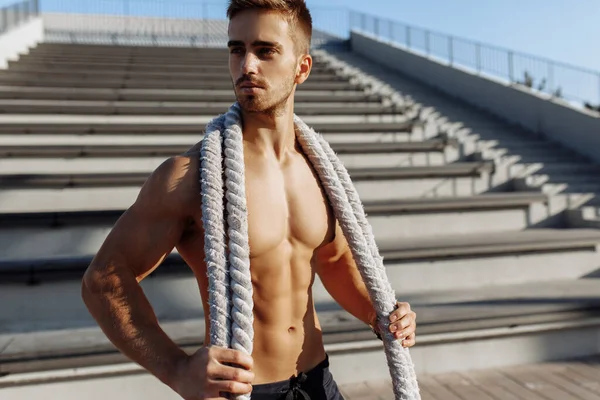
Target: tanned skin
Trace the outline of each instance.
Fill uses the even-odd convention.
[[[253,385],[285,380],[299,373],[308,371],[325,359],[321,328],[314,306],[312,286],[317,273],[332,297],[347,311],[367,324],[374,324],[375,312],[348,246],[312,167],[296,141],[293,120],[295,89],[309,77],[313,59],[297,48],[287,18],[278,12],[246,10],[231,19],[229,29],[229,68],[236,96],[243,110],[243,128],[251,271],[254,305],[254,350],[250,356],[235,350],[212,347],[208,344],[189,356],[161,329],[154,312],[139,283],[157,267],[175,247],[194,273],[198,284],[205,317],[207,339],[210,326],[199,180],[199,143],[183,155],[170,158],[157,168],[143,186],[136,201],[120,218],[97,253],[83,278],[82,297],[89,310],[105,334],[122,353],[139,364],[187,400],[222,399],[225,392],[240,394],[250,392]],[[415,345],[416,316],[407,303],[398,303],[396,311],[390,316],[390,329],[406,348]]]

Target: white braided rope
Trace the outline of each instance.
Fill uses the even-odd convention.
[[[349,244],[360,273],[376,311],[379,331],[383,333],[384,348],[396,399],[409,400],[419,400],[420,396],[415,370],[408,349],[403,348],[388,329],[388,317],[394,310],[396,298],[390,283],[371,228],[366,217],[362,203],[346,169],[324,138],[306,125],[299,117],[295,116],[294,120],[297,128],[297,135],[299,142],[315,168],[330,201],[336,217]]]
[[[203,216],[205,235],[211,240],[205,240],[206,260],[208,269],[209,287],[221,289],[220,295],[211,294],[209,298],[211,313],[211,344],[222,343],[227,334],[220,328],[223,318],[220,311],[228,308],[226,301],[221,296],[223,284],[213,282],[222,279],[226,279],[225,271],[229,270],[231,282],[233,323],[230,347],[252,354],[253,324],[252,284],[250,279],[249,252],[247,232],[247,213],[245,193],[244,165],[240,107],[236,102],[224,116],[218,117],[209,124],[202,148],[202,192],[203,212],[218,202],[218,196],[223,199],[223,192],[218,190],[218,181],[207,181],[222,173],[222,158],[215,160],[214,155],[219,154],[221,131],[225,137],[225,151],[226,199],[230,257],[228,267],[219,246],[216,250],[208,247],[224,232],[224,220],[215,221],[222,209],[222,200],[220,208]],[[393,312],[396,301],[374,238],[371,227],[366,218],[362,204],[345,168],[326,141],[295,116],[298,140],[318,175],[350,247],[377,313],[380,331],[384,333],[384,347],[391,376],[396,400],[419,400],[420,396],[416,376],[410,355],[387,329],[387,318]],[[213,325],[219,326],[214,332],[222,336],[213,338]],[[213,309],[215,314],[219,319],[213,320]]]
[[[225,225],[223,220],[225,216],[223,199],[224,193],[222,167],[223,160],[222,153],[222,140],[220,131],[224,121],[224,115],[210,122],[207,128],[207,133],[202,141],[201,154],[201,170],[202,219],[205,232],[204,246],[209,284],[208,288],[210,317],[210,344],[221,347],[228,347],[230,342],[230,318],[229,271],[226,264]]]
[[[231,348],[252,354],[254,333],[253,328],[253,303],[249,253],[247,210],[245,188],[245,174],[243,144],[241,121],[241,111],[236,103],[230,109],[225,118],[224,146],[225,160],[226,194],[225,192],[229,241],[229,258],[230,286],[232,294],[232,327]]]

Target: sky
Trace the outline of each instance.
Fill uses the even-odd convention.
[[[312,11],[333,24],[339,24],[343,14],[324,10],[346,8],[437,32],[497,46],[586,68],[600,72],[600,0],[388,0],[306,0]],[[95,4],[107,8],[110,3],[119,10],[124,0],[40,0],[43,9],[72,8],[76,4],[80,7],[93,7],[85,4]],[[131,9],[154,3],[153,9],[158,10],[162,8],[158,3],[180,8],[183,14],[188,10],[200,10],[200,0],[129,0]],[[227,0],[208,0],[211,16],[223,16]],[[15,0],[0,0],[0,5],[10,4]]]
[[[596,0],[410,0],[307,0],[308,6],[345,6],[357,10],[439,32],[495,45],[600,71],[600,1]]]
[[[600,1],[596,0],[400,0],[306,0],[309,7],[317,9],[344,7],[431,30],[512,49],[600,71]],[[91,2],[102,3],[108,0],[40,0],[43,7],[69,6],[70,4]],[[227,0],[211,0],[211,9],[218,13],[220,8],[225,9]],[[181,3],[200,3],[201,1],[181,0],[168,0],[170,4]],[[12,4],[15,0],[0,0],[0,5]],[[132,4],[141,2],[138,0],[130,0]],[[120,0],[110,0],[114,3],[120,3]]]

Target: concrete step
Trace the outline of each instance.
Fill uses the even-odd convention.
[[[547,184],[543,184],[542,191],[548,195],[553,196],[560,194],[590,194],[596,197],[600,195],[600,183],[551,183]]]
[[[67,174],[76,172],[81,173],[123,173],[138,172],[149,173],[165,161],[167,157],[182,153],[178,152],[155,156],[150,156],[133,155],[133,157],[106,157],[90,158],[86,156],[73,158],[69,157],[65,158],[14,158],[0,159],[0,176],[11,174],[37,174],[56,173]],[[371,153],[357,154],[339,154],[340,161],[348,168],[356,169],[371,168],[394,168],[440,166],[447,164],[443,153],[405,153],[399,152],[382,154]],[[167,147],[156,152],[168,152]],[[191,146],[185,146],[186,150]]]
[[[47,133],[37,134],[25,134],[0,131],[0,146],[6,146],[10,148],[27,146],[32,147],[42,145],[50,147],[55,146],[81,146],[85,147],[113,145],[133,147],[156,146],[171,146],[175,145],[190,148],[203,139],[203,135],[196,132],[177,134],[162,135],[131,132],[107,132],[107,134],[67,134],[55,133],[51,135]],[[376,143],[399,144],[419,143],[413,136],[411,132],[403,131],[401,132],[357,132],[343,133],[339,132],[323,133],[324,138],[331,144],[366,143]]]
[[[367,214],[375,235],[379,241],[398,240],[405,238],[430,237],[469,234],[487,234],[499,232],[508,232],[521,231],[528,228],[542,225],[538,221],[548,217],[546,201],[547,197],[540,193],[524,193],[512,192],[504,193],[500,192],[463,197],[445,197],[399,200],[391,202],[370,202],[365,205]]]
[[[17,114],[5,115],[0,115],[0,125],[2,134],[21,133],[37,133],[41,134],[72,133],[80,134],[93,133],[117,133],[128,132],[177,134],[182,132],[199,134],[204,131],[206,124],[212,120],[214,116],[95,116],[69,115],[21,115]],[[417,119],[410,119],[402,115],[371,115],[333,116],[308,116],[303,119],[306,123],[318,132],[338,132],[342,133],[355,132],[400,132],[410,130],[423,124]]]
[[[213,115],[225,113],[230,106],[232,102],[150,102],[100,101],[64,100],[24,100],[12,99],[0,100],[0,113],[13,114],[61,114],[112,115],[116,114],[125,115]],[[367,103],[360,103],[312,102],[310,103],[296,103],[295,108],[295,113],[301,116],[310,115],[340,115],[349,114],[353,115],[366,114],[403,114],[403,109],[391,106],[385,106],[379,102]]]
[[[451,197],[407,199],[392,201],[374,201],[362,203],[369,218],[386,218],[392,216],[415,215],[431,213],[441,213],[462,212],[484,210],[498,210],[527,207],[535,203],[545,203],[548,199],[544,194],[532,192],[498,192],[466,197]],[[51,228],[78,225],[97,225],[112,226],[122,214],[128,205],[124,205],[123,209],[90,208],[78,211],[13,213],[3,214],[0,223],[0,228],[23,227]]]
[[[129,57],[141,56],[182,57],[197,57],[202,56],[206,58],[223,57],[225,58],[229,56],[229,50],[225,47],[216,47],[212,48],[202,47],[187,47],[143,46],[115,46],[76,44],[56,45],[61,47],[45,48],[51,43],[43,43],[30,50],[30,54],[35,55],[74,56],[80,56],[84,55],[95,56],[117,56],[117,55]]]
[[[382,242],[378,245],[385,256],[388,275],[392,280],[398,282],[396,289],[401,293],[410,292],[416,290],[443,290],[455,288],[475,288],[484,285],[493,285],[536,282],[540,282],[557,279],[574,279],[594,272],[599,266],[600,256],[597,250],[600,237],[600,229],[559,229],[543,228],[509,232],[492,232],[484,234],[443,235],[428,237],[399,237],[386,243]]]
[[[85,68],[78,69],[58,70],[39,68],[33,68],[29,65],[21,69],[9,69],[0,71],[0,76],[15,79],[27,78],[56,79],[71,78],[88,80],[91,79],[102,81],[103,80],[125,80],[132,79],[149,80],[153,79],[168,80],[226,80],[231,82],[231,77],[228,68],[224,67],[222,70],[208,71],[181,72],[171,71],[146,71],[116,70],[105,70],[91,71]],[[348,81],[348,79],[330,71],[318,70],[311,73],[309,79],[312,81]]]
[[[227,60],[230,54],[227,48],[221,46],[220,51],[198,47],[179,47],[176,52],[172,50],[164,51],[158,45],[155,51],[147,51],[148,48],[140,47],[141,51],[137,50],[129,51],[113,51],[108,48],[106,52],[101,49],[92,47],[85,49],[70,48],[65,51],[48,50],[37,48],[32,49],[24,56],[30,58],[39,58],[43,57],[50,58],[81,58],[100,59],[104,58],[109,59],[159,59],[166,58],[173,63],[178,60],[193,61],[198,61]]]
[[[170,53],[166,52],[148,53],[120,53],[88,51],[83,51],[81,54],[77,52],[60,53],[48,52],[39,52],[35,50],[23,55],[23,59],[65,60],[105,61],[115,61],[124,60],[130,62],[160,62],[178,64],[196,64],[203,63],[210,64],[216,62],[228,61],[230,55],[228,51],[217,53],[205,52],[200,49],[195,49],[191,48],[189,52]],[[324,62],[321,58],[317,56],[314,61],[315,64],[323,64]]]
[[[580,155],[574,153],[560,148],[556,148],[556,145],[550,143],[551,146],[545,147],[541,145],[537,145],[530,147],[515,148],[514,150],[509,151],[503,148],[484,151],[485,155],[495,154],[505,158],[513,158],[519,162],[524,163],[566,163],[581,162],[584,158]]]
[[[227,54],[227,49],[222,47],[204,47],[200,48],[182,47],[162,47],[143,45],[120,45],[116,46],[112,44],[64,43],[41,42],[31,51],[40,52],[48,52],[54,54],[72,54],[70,53],[80,54],[88,52],[105,54],[108,53],[121,53],[128,54],[132,53],[139,54],[157,54],[155,53],[172,55],[191,52],[195,53],[212,54]]]
[[[16,180],[15,176],[5,185],[20,186],[14,189],[5,188],[2,192],[2,202],[0,202],[0,213],[56,212],[64,211],[124,209],[133,203],[139,191],[140,186],[147,174],[140,173],[117,176],[102,174],[86,176],[79,175],[31,176],[26,180]],[[486,176],[490,167],[486,164],[467,164],[450,169],[434,167],[430,170],[421,168],[381,169],[378,175],[375,171],[370,171],[362,177],[352,177],[361,198],[364,202],[382,200],[394,200],[413,197],[467,196],[484,192],[488,189]],[[88,187],[67,187],[64,185],[77,183]],[[50,187],[42,188],[33,184],[43,184]],[[102,187],[90,187],[93,183]],[[115,186],[117,181],[123,186]]]
[[[0,76],[0,85],[9,86],[47,87],[92,88],[102,88],[123,89],[128,88],[151,89],[184,89],[231,90],[232,84],[230,80],[164,80],[142,79],[130,79],[126,80],[118,79],[105,80],[68,78],[56,79],[46,79],[31,77],[14,78],[10,77]],[[338,91],[351,90],[353,91],[362,89],[364,87],[358,83],[327,81],[322,82],[308,80],[297,87],[297,91],[312,90],[325,90]]]
[[[31,54],[20,57],[19,62],[27,65],[32,62],[39,64],[40,63],[78,63],[82,65],[101,65],[106,64],[127,65],[134,66],[155,65],[170,67],[192,67],[200,65],[213,66],[219,66],[226,69],[228,65],[228,57],[211,58],[201,57],[179,57],[175,58],[165,57],[132,57],[120,56],[114,57],[98,55],[64,56],[39,56]],[[315,60],[314,65],[323,69],[327,64]]]
[[[100,157],[151,157],[170,156],[183,153],[190,148],[190,143],[180,144],[161,144],[117,145],[111,143],[112,136],[106,141],[111,144],[101,145],[89,144],[85,145],[74,143],[67,145],[47,145],[40,147],[36,143],[29,145],[0,145],[0,157],[17,159],[22,158],[67,158],[80,157],[85,159]],[[397,153],[442,152],[449,146],[453,147],[457,145],[455,141],[440,139],[431,139],[426,141],[386,143],[375,142],[353,143],[336,143],[332,146],[337,155],[356,154],[361,155],[365,153],[376,154]]]
[[[58,82],[77,82],[78,84],[92,81],[96,85],[107,83],[101,87],[110,87],[116,83],[129,84],[138,84],[149,83],[157,81],[177,84],[181,84],[185,82],[190,82],[192,86],[206,82],[211,82],[232,86],[232,81],[230,75],[226,70],[221,73],[184,74],[180,73],[128,73],[83,73],[74,71],[27,72],[7,71],[0,71],[0,82],[14,82],[27,81],[50,80]],[[318,82],[329,83],[350,84],[349,79],[331,74],[324,75],[320,74],[315,74],[310,76],[306,83],[314,83]]]
[[[488,234],[492,232],[521,230],[527,228],[527,210],[537,203],[542,204],[545,200],[544,196],[503,193],[504,194],[475,196],[470,198],[434,199],[415,199],[411,201],[366,203],[365,208],[377,240],[381,242],[396,240],[399,236],[408,237],[431,235],[478,233]],[[123,210],[62,213],[58,212],[13,214],[0,214],[0,265],[4,265],[4,273],[27,275],[32,270],[23,268],[37,265],[37,272],[42,272],[57,259],[66,260],[71,263],[81,258],[90,257],[99,248]],[[483,220],[487,221],[485,225],[479,224]],[[24,251],[23,245],[28,247],[28,251]]]
[[[192,62],[204,61],[208,62],[228,59],[230,55],[228,49],[222,47],[220,52],[216,51],[205,51],[205,48],[197,48],[189,47],[187,50],[181,46],[179,51],[156,51],[152,52],[144,51],[132,51],[128,52],[118,51],[103,51],[91,48],[74,51],[76,49],[71,49],[67,51],[51,51],[39,49],[33,49],[28,53],[22,56],[29,58],[85,59],[102,59],[149,60],[166,59],[170,62],[175,62],[179,61]],[[315,61],[322,62],[318,55]]]
[[[191,147],[189,143],[185,145],[108,146],[46,146],[42,147],[0,146],[0,174],[16,174],[71,173],[75,172],[84,173],[151,172],[169,157],[184,153]],[[431,140],[431,143],[419,142],[381,143],[350,143],[357,146],[348,146],[348,143],[333,143],[332,147],[347,168],[385,168],[411,166],[425,166],[444,165],[448,157],[443,147],[439,147],[442,141]]]
[[[425,291],[412,295],[402,295],[401,299],[410,302],[419,317],[418,345],[410,350],[418,374],[469,370],[552,360],[596,354],[599,322],[598,279],[552,281],[542,284],[510,285],[434,293]],[[56,393],[61,390],[61,398],[73,398],[90,393],[92,382],[103,382],[107,389],[117,384],[109,380],[115,376],[129,376],[128,385],[138,386],[139,370],[114,348],[91,319],[79,300],[79,282],[58,282],[45,285],[27,287],[7,285],[1,296],[16,307],[6,310],[13,314],[13,323],[26,317],[30,324],[20,327],[6,324],[0,342],[5,344],[5,350],[0,357],[6,376],[0,379],[0,393],[29,393],[34,398],[32,391],[41,384]],[[326,306],[317,302],[316,307],[323,330],[323,337],[336,381],[341,384],[351,382],[359,375],[366,380],[384,376],[388,373],[381,345],[361,323],[334,304]],[[192,277],[164,278],[142,281],[145,291],[161,320],[161,326],[176,343],[190,353],[203,344],[204,325],[199,298],[195,298],[187,305],[174,308],[167,293],[191,296],[197,289]],[[144,380],[146,389],[155,387],[162,396],[152,398],[170,398],[163,385],[150,377]],[[139,386],[134,391],[129,387],[126,394],[133,399],[149,399]],[[115,398],[120,399],[127,385],[121,384]],[[31,302],[25,300],[34,296],[48,301]],[[63,326],[57,326],[57,319],[63,320]],[[457,362],[457,353],[464,354]],[[15,388],[22,392],[7,392]]]
[[[568,171],[570,172],[557,171],[556,173],[544,175],[547,179],[547,183],[557,183],[580,184],[600,184],[598,181],[598,175],[599,171],[597,166],[593,166],[589,168],[584,168],[579,171]]]
[[[120,45],[116,46],[112,44],[62,43],[43,42],[32,48],[31,52],[36,52],[54,54],[87,54],[91,53],[100,54],[155,54],[176,55],[187,54],[226,55],[228,54],[228,49],[221,47],[203,47],[199,48],[187,47],[162,47],[142,45]]]
[[[195,132],[165,135],[124,132],[109,132],[105,134],[67,134],[55,133],[51,135],[47,133],[37,134],[29,134],[4,132],[0,131],[0,146],[9,148],[22,147],[31,147],[43,145],[48,147],[57,146],[68,146],[72,145],[84,147],[114,145],[132,147],[154,146],[161,147],[178,146],[190,148],[202,140],[203,135]],[[332,145],[354,143],[385,143],[389,144],[402,143],[414,143],[414,134],[407,131],[397,133],[389,132],[358,132],[342,133],[338,132],[324,133],[324,138]],[[446,162],[446,160],[438,161],[438,165]],[[455,161],[457,158],[449,158],[448,161]],[[430,165],[436,165],[435,160]]]
[[[4,189],[26,188],[51,188],[55,189],[77,187],[141,186],[156,167],[156,160],[150,160],[153,164],[136,167],[132,162],[127,164],[128,170],[122,171],[115,171],[114,165],[92,165],[91,167],[101,168],[101,171],[89,172],[85,171],[85,165],[76,165],[63,164],[69,171],[56,172],[51,168],[39,164],[37,172],[30,172],[13,174],[4,170],[0,172],[0,180]],[[372,168],[348,169],[352,179],[357,182],[379,183],[389,181],[415,180],[422,179],[447,179],[478,176],[493,171],[493,164],[482,162],[449,164],[442,166],[420,167],[386,168]],[[135,172],[128,171],[134,168],[139,170]]]
[[[387,275],[398,293],[406,294],[426,290],[472,289],[486,285],[496,285],[541,282],[559,279],[573,279],[597,274],[600,255],[597,250],[600,239],[600,229],[573,228],[569,229],[545,228],[519,231],[483,232],[464,234],[438,235],[430,237],[406,237],[397,232],[395,239],[387,238],[378,239],[380,252],[385,261]],[[25,227],[2,232],[4,246],[0,260],[0,271],[3,282],[40,282],[77,279],[89,264],[113,225],[78,225],[50,228]],[[173,251],[164,262],[159,274],[176,274],[187,271],[187,267],[177,252]],[[321,287],[320,295],[326,296],[326,292]]]
[[[600,172],[600,166],[590,163],[580,161],[578,162],[563,162],[543,163],[540,169],[536,170],[536,174],[547,174],[551,176],[563,177],[572,181],[576,181],[581,179],[585,179],[585,177],[597,177]]]
[[[232,89],[222,90],[160,89],[119,89],[97,88],[48,87],[0,86],[0,99],[44,100],[101,101],[128,101],[191,102],[227,102],[232,103],[236,100]],[[371,94],[361,91],[333,91],[319,90],[309,91],[305,90],[296,92],[295,99],[298,105],[303,102],[381,102],[381,95]]]
[[[227,62],[217,64],[209,65],[202,63],[195,65],[166,65],[161,63],[157,64],[133,64],[125,61],[112,63],[104,62],[96,62],[92,63],[84,61],[61,61],[49,62],[41,60],[31,59],[21,59],[17,61],[8,61],[8,71],[46,70],[51,71],[66,71],[73,70],[78,71],[84,69],[88,71],[127,71],[132,73],[136,72],[175,73],[211,73],[227,71]],[[321,74],[331,74],[336,70],[326,65],[314,65],[310,73]]]

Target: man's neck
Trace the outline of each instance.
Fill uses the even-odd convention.
[[[295,127],[293,119],[293,105],[288,105],[284,111],[275,115],[242,112],[244,126],[243,131],[244,141],[255,150],[266,155],[274,155],[278,161],[282,161],[287,153],[294,150],[295,146]]]

